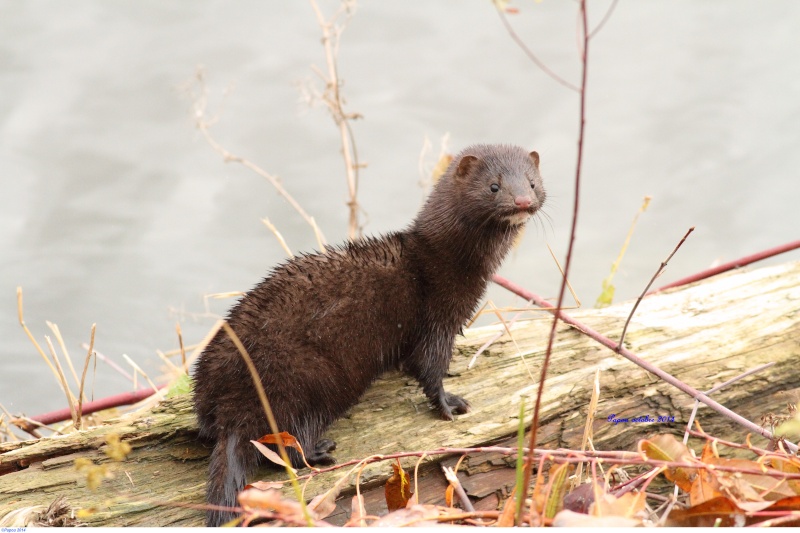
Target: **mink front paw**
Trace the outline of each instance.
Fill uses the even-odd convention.
[[[441,403],[439,407],[440,413],[443,419],[450,421],[454,419],[454,414],[466,414],[469,410],[471,404],[461,397],[454,394],[445,392],[444,397],[444,402]]]

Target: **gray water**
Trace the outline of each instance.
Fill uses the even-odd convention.
[[[176,349],[175,324],[180,321],[187,343],[197,342],[214,322],[204,308],[204,294],[249,289],[286,255],[259,219],[270,217],[296,253],[317,247],[311,230],[265,180],[240,166],[224,162],[194,130],[190,99],[182,88],[201,64],[205,68],[211,113],[221,112],[211,132],[228,149],[277,174],[334,243],[347,237],[347,197],[337,131],[324,109],[303,104],[297,84],[315,78],[309,66],[324,64],[319,29],[310,6],[304,2],[8,1],[0,4],[0,402],[12,412],[38,413],[66,406],[54,379],[16,321],[16,286],[24,288],[26,322],[42,343],[47,319],[58,324],[74,359],[81,363],[91,324],[97,322],[96,349],[119,362],[126,353],[154,376],[162,365],[154,351]],[[590,47],[586,148],[578,235],[571,280],[584,304],[592,306],[644,195],[653,195],[615,281],[618,301],[636,296],[690,225],[698,228],[670,265],[660,284],[799,237],[797,206],[800,199],[800,71],[797,2],[622,1]],[[438,154],[440,139],[448,133],[451,152],[475,142],[514,142],[539,151],[548,194],[547,219],[534,223],[500,273],[544,296],[556,296],[560,277],[544,243],[563,258],[571,216],[579,98],[536,68],[510,39],[489,0],[411,3],[363,1],[342,37],[339,68],[348,110],[364,115],[353,126],[363,169],[359,196],[369,234],[405,227],[424,199],[418,160],[426,137]],[[554,70],[575,84],[579,81],[575,2],[519,2],[520,14],[509,17],[523,39]],[[131,389],[130,382],[100,363],[94,388],[96,397]],[[509,293],[494,287],[487,295],[498,305],[519,304]],[[589,1],[591,25],[598,23],[610,2]],[[223,314],[231,300],[211,303],[210,313]],[[797,252],[772,261],[798,259]],[[321,1],[327,12],[337,3]]]

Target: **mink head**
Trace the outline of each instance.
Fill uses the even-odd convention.
[[[539,171],[539,156],[537,152],[528,152],[521,147],[504,145],[474,145],[463,150],[454,160],[443,179],[450,182],[440,184],[450,191],[449,195],[457,204],[452,206],[461,218],[480,225],[490,223],[514,226],[522,225],[543,205],[546,196]]]

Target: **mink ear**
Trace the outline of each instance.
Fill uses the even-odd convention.
[[[538,152],[534,151],[533,151],[529,154],[537,170],[539,169],[539,162],[540,160]]]
[[[470,155],[464,155],[458,163],[455,173],[455,177],[462,178],[468,175],[478,164],[479,160],[476,156]]]

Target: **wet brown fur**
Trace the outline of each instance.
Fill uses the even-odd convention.
[[[280,430],[296,436],[311,462],[331,463],[332,442],[319,439],[328,426],[356,403],[371,383],[387,370],[401,368],[416,379],[442,418],[449,419],[468,410],[468,402],[443,390],[442,382],[450,361],[455,336],[477,307],[489,280],[508,251],[524,220],[521,210],[533,215],[546,199],[538,169],[538,155],[513,146],[474,145],[460,153],[436,185],[414,222],[406,230],[329,249],[326,253],[298,256],[275,268],[269,276],[245,295],[230,312],[228,319],[257,368]],[[195,371],[195,405],[202,437],[216,444],[211,456],[207,496],[210,504],[236,506],[236,495],[258,464],[258,453],[248,441],[271,432],[246,367],[230,339],[222,330],[200,356]],[[235,516],[229,512],[208,512],[207,525],[219,525]],[[521,209],[518,198],[531,200],[531,204]],[[500,187],[492,193],[492,183]]]

